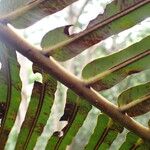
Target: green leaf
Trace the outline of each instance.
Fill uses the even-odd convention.
[[[42,41],[42,43],[46,43],[48,44],[44,47],[48,48],[45,50],[44,54],[52,56],[57,60],[60,61],[64,61],[76,56],[77,55],[86,49],[111,36],[112,35],[117,34],[122,31],[130,28],[136,24],[140,22],[146,18],[150,15],[150,6],[148,1],[146,0],[142,1],[136,0],[126,0],[126,2],[123,0],[119,0],[121,1],[113,2],[107,6],[109,7],[107,8],[103,15],[100,15],[89,24],[89,27],[83,31],[77,34],[71,35],[69,36],[64,33],[68,33],[64,27],[64,32],[61,32],[62,33],[61,37],[65,38],[61,40],[64,42],[60,42],[59,37],[56,45],[54,45],[51,41],[53,40],[51,40],[48,43],[48,39],[53,39],[52,38],[52,34],[53,36],[54,32],[56,37],[60,36],[60,33],[58,35],[58,33],[57,29],[56,29],[47,33]],[[125,7],[123,7],[125,2]],[[59,31],[61,29],[59,28],[58,28]],[[113,12],[111,15],[111,11]],[[62,27],[61,30],[63,29]]]
[[[119,149],[120,150],[149,150],[150,148],[150,143],[148,141],[144,141],[136,135],[134,133],[130,132],[128,134],[127,132],[126,140],[125,141]]]
[[[82,75],[84,78],[85,79],[89,79],[94,76],[99,74],[112,67],[117,65],[122,62],[126,61],[126,60],[131,58],[139,54],[140,53],[144,52],[148,49],[150,48],[150,42],[149,44],[150,38],[150,36],[147,37],[132,45],[118,52],[112,54],[105,57],[99,58],[91,62],[85,66],[83,70]]]
[[[61,10],[67,6],[78,0],[75,0],[37,0],[1,0],[0,3],[0,20],[4,20],[6,22],[11,22],[11,24],[18,28],[25,28],[33,24],[43,18],[56,12]]]
[[[69,89],[67,92],[67,101],[66,103],[64,115],[61,117],[60,121],[68,121],[68,123],[66,127],[62,130],[63,132],[63,136],[61,137],[60,138],[58,132],[54,133],[54,134],[50,139],[46,148],[47,150],[52,149],[50,150],[57,149],[65,150],[67,145],[69,145],[76,134],[79,130],[81,126],[82,126],[84,121],[92,107],[89,103],[78,96],[72,91]]]
[[[67,26],[58,28],[56,28],[56,29],[49,32],[44,36],[41,42],[41,47],[44,49],[46,49],[50,47],[55,46],[58,44],[60,45],[62,42],[62,44],[68,40],[69,36],[68,30],[69,30],[70,25]]]
[[[21,97],[21,85],[22,87],[21,81],[19,76],[20,68],[19,64],[18,64],[15,51],[11,50],[10,48],[6,46],[2,43],[0,43],[0,61],[2,64],[2,68],[0,71],[0,83],[2,83],[0,86],[0,110],[2,122],[1,121],[0,134],[0,149],[4,149],[7,139],[12,128],[15,122],[15,121],[20,103]]]
[[[0,54],[1,52],[0,57],[1,68],[0,73],[0,120],[1,118],[3,123],[3,119],[5,114],[6,107],[7,97],[7,91],[8,83],[7,85],[8,79],[7,81],[8,77],[8,63],[5,56],[4,56],[2,48],[3,48],[2,45],[0,47]],[[1,44],[3,43],[0,43],[0,45]]]
[[[85,81],[88,86],[92,86],[95,89],[101,91],[99,90],[104,90],[110,88],[116,84],[121,81],[129,75],[134,74],[132,73],[137,73],[139,72],[150,68],[150,64],[148,63],[150,58],[150,50],[148,50],[150,46],[149,42],[150,38],[150,36],[146,38],[121,51],[118,52],[105,57],[100,58],[93,61],[85,66],[82,72],[82,74],[83,78],[87,81]]]
[[[31,98],[26,116],[21,128],[21,130],[19,134],[17,143],[15,149],[19,149],[17,150],[24,149],[33,149],[36,143],[38,137],[40,136],[43,131],[44,127],[46,124],[50,114],[54,99],[54,95],[57,87],[57,81],[47,74],[38,68],[36,66],[35,71],[38,72],[42,73],[43,79],[43,83],[35,82],[34,85]]]
[[[147,83],[133,87],[129,89],[128,89],[119,95],[118,100],[118,104],[120,108],[121,111],[125,112],[130,116],[136,116],[141,115],[150,111],[150,82]]]
[[[120,134],[123,130],[123,126],[122,128],[118,123],[113,122],[111,118],[110,119],[107,115],[103,114],[100,114],[98,118],[97,125],[87,145],[86,144],[85,150],[105,150],[110,148],[110,146],[116,138],[119,132]]]

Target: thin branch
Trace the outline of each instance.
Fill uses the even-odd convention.
[[[144,127],[128,116],[120,112],[118,108],[113,104],[108,101],[98,93],[94,90],[92,88],[88,88],[84,85],[82,81],[72,74],[71,74],[61,66],[51,57],[49,58],[42,55],[40,51],[38,51],[38,49],[34,47],[29,44],[6,25],[2,24],[0,24],[0,39],[7,44],[8,44],[13,47],[12,51],[14,48],[34,63],[35,63],[40,67],[41,67],[59,81],[61,82],[69,88],[71,89],[79,95],[83,97],[87,100],[93,105],[105,113],[109,116],[114,120],[118,122],[128,129],[132,131],[144,139],[150,141],[150,132],[149,128]]]

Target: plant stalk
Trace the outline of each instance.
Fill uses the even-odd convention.
[[[90,103],[105,113],[109,116],[115,121],[119,122],[122,125],[142,138],[146,140],[150,141],[150,129],[145,127],[138,123],[127,115],[120,112],[117,106],[108,101],[97,92],[91,88],[86,87],[82,81],[72,74],[71,74],[60,65],[51,57],[50,58],[43,55],[42,54],[39,49],[32,46],[17,34],[9,27],[7,25],[3,24],[0,23],[0,40],[1,40],[8,45],[9,44],[12,48],[13,46],[12,50],[16,49],[19,52],[30,60],[34,63],[35,63],[40,67],[42,68],[51,75],[59,81],[75,92],[80,96],[84,98]]]

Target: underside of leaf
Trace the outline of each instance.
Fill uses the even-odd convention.
[[[73,138],[79,130],[81,126],[82,126],[84,121],[92,107],[89,103],[82,99],[73,92],[74,91],[68,90],[67,94],[67,98],[64,115],[62,116],[60,121],[68,121],[68,123],[66,127],[62,130],[63,132],[63,136],[61,137],[59,137],[59,135],[54,133],[54,134],[50,139],[49,141],[46,149],[49,150],[50,148],[53,149],[66,149],[67,145],[71,144]]]
[[[86,78],[86,85],[90,87],[91,86],[95,89],[101,91],[99,90],[104,90],[110,88],[116,84],[121,81],[128,76],[132,74],[140,72],[150,68],[150,66],[148,62],[150,58],[150,50],[147,49],[150,47],[149,42],[150,37],[147,37],[139,42],[125,49],[111,55],[95,60],[90,63],[86,65],[82,72],[82,75],[85,80]]]
[[[56,80],[51,77],[51,76],[44,72],[39,68],[34,65],[34,70],[35,74],[37,72],[42,73],[43,79],[43,83],[35,82],[34,85],[30,102],[28,108],[27,114],[22,126],[21,129],[15,149],[19,149],[17,150],[24,149],[33,149],[36,143],[37,139],[41,134],[43,131],[44,127],[46,124],[50,114],[52,105],[53,105],[55,91],[56,91],[57,84]]]
[[[120,107],[120,109],[121,111],[126,113],[130,116],[136,116],[141,115],[150,111],[150,82],[134,87],[133,87],[125,91],[119,95],[118,99],[118,103]]]
[[[142,21],[150,15],[150,13],[149,8],[150,10],[149,0],[139,1],[133,1],[127,0],[126,5],[126,7],[121,7],[125,4],[124,0],[120,0],[122,1],[118,1],[115,3],[113,2],[108,5],[108,7],[116,5],[115,6],[113,15],[107,15],[108,13],[108,9],[106,7],[106,12],[101,16],[99,16],[92,21],[89,25],[89,28],[88,28],[81,32],[77,34],[75,34],[63,40],[63,43],[59,43],[54,46],[51,47],[51,41],[49,45],[48,40],[48,38],[42,40],[42,43],[47,43],[46,47],[50,47],[42,53],[49,56],[53,56],[56,60],[61,61],[65,61],[76,56],[86,49],[115,34],[117,34],[122,31],[130,28],[136,24]],[[46,36],[50,38],[51,38],[51,34],[52,32],[51,30]],[[59,29],[54,31],[57,37],[57,31],[61,28],[57,28]],[[61,37],[66,37],[65,35],[61,35]],[[109,13],[111,14],[111,10],[109,10],[110,12]],[[62,32],[62,34],[66,34],[64,33]]]
[[[21,85],[22,87],[21,81],[19,75],[20,67],[19,69],[19,64],[18,64],[15,51],[12,51],[10,47],[8,47],[2,43],[0,43],[0,61],[2,64],[2,68],[0,71],[0,83],[2,83],[0,86],[1,93],[0,94],[2,99],[0,99],[1,117],[2,120],[0,130],[0,140],[1,138],[0,145],[0,149],[4,149],[6,143],[10,132],[15,122],[18,110],[20,104],[21,96]]]
[[[67,6],[78,0],[75,0],[36,0],[23,0],[17,1],[19,0],[1,0],[0,3],[0,20],[3,20],[4,22],[8,22],[18,28],[25,28],[32,25],[33,24],[38,21],[45,17],[54,13],[61,10]]]

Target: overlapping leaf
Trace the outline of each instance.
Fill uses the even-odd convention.
[[[68,25],[67,28],[63,27],[56,29],[53,31],[48,32],[44,37],[41,44],[44,49],[46,48],[45,53],[43,54],[52,55],[56,60],[60,61],[64,61],[73,57],[77,55],[83,51],[84,50],[105,39],[110,36],[118,33],[131,27],[140,22],[146,18],[150,15],[150,9],[149,0],[121,0],[119,1],[115,1],[108,5],[103,15],[99,15],[97,18],[90,22],[90,23],[86,30],[77,34],[72,35],[68,35],[69,31],[68,30]],[[55,40],[59,43],[54,45],[52,36],[55,32],[55,37],[61,37],[61,43],[59,38]],[[61,34],[60,32],[58,33],[61,29]]]
[[[87,145],[86,144],[85,150],[99,150],[97,149],[102,150],[109,149],[110,146],[116,138],[118,134],[119,132],[120,134],[123,130],[123,126],[122,128],[118,123],[113,122],[111,118],[110,119],[107,115],[103,114],[100,114],[98,118],[97,125]]]
[[[126,139],[124,143],[122,145],[119,150],[149,150],[150,149],[150,145],[149,141],[144,141],[136,135],[134,133],[130,132],[129,132],[126,137]]]
[[[36,143],[37,139],[41,134],[43,131],[44,127],[46,124],[50,114],[54,99],[54,95],[56,90],[57,85],[57,81],[50,76],[42,71],[39,72],[42,73],[43,79],[43,83],[35,82],[34,85],[31,98],[26,116],[22,126],[21,129],[16,146],[16,149],[20,150],[21,149],[33,149]],[[36,68],[36,73],[38,70],[40,69]]]
[[[120,107],[121,111],[125,112],[129,115],[133,117],[134,116],[136,116],[141,115],[150,111],[150,82],[134,87],[133,87],[127,90],[120,94],[120,96],[118,98],[118,104]]]
[[[108,56],[101,58],[95,60],[85,66],[82,73],[83,78],[87,80],[87,85],[92,87],[97,90],[102,90],[110,88],[125,78],[129,75],[134,74],[132,73],[137,73],[146,69],[149,69],[150,67],[149,61],[150,59],[150,49],[149,51],[150,46],[149,42],[150,38],[150,36],[142,40],[123,50]]]
[[[60,121],[68,121],[68,123],[66,127],[62,130],[63,132],[63,136],[61,137],[59,137],[59,134],[54,133],[54,134],[50,139],[46,148],[47,150],[52,149],[50,150],[57,149],[65,150],[67,145],[69,145],[76,134],[80,128],[82,126],[85,119],[92,106],[89,103],[78,96],[72,91],[69,89],[67,93],[67,98],[64,115],[62,116]]]
[[[18,28],[24,28],[29,26],[38,21],[46,16],[50,15],[56,12],[61,10],[67,6],[78,0],[40,0],[2,0],[0,2],[0,19],[5,19],[5,21],[10,22],[11,22],[11,24]]]
[[[150,0],[118,0],[120,1],[115,1],[108,5],[103,15],[99,15],[97,18],[90,22],[86,30],[78,34],[69,35],[69,26],[59,28],[46,34],[43,39],[41,45],[43,49],[51,49],[48,54],[46,50],[44,54],[52,55],[56,59],[60,61],[64,61],[77,55],[87,48],[103,40],[112,35],[120,32],[131,27],[140,22],[150,15]],[[86,84],[97,90],[101,90],[108,89],[122,80],[130,74],[136,73],[150,68],[149,62],[150,58],[150,45],[149,43],[150,37],[147,37],[134,45],[110,56],[93,61],[86,66],[83,71],[83,78],[87,80]],[[43,75],[43,83],[35,82],[34,85],[31,101],[17,141],[16,149],[33,149],[38,138],[42,132],[49,116],[54,98],[54,94],[56,90],[56,81],[50,76],[48,76],[45,72],[37,70]],[[21,87],[19,75],[19,69],[14,51],[10,52],[7,48],[2,50],[2,55],[0,55],[0,60],[2,63],[2,70],[0,70],[0,92],[2,93],[0,96],[0,117],[2,120],[2,125],[0,129],[0,149],[4,148],[8,135],[14,123],[20,102],[20,91]],[[13,1],[13,6],[11,0],[0,0],[0,19],[5,18],[3,21],[10,21],[15,26],[21,28],[27,27],[46,16],[56,12],[77,0],[48,1],[46,0],[17,0]],[[63,136],[61,137],[55,133],[50,139],[46,149],[66,149],[66,146],[70,144],[73,138],[83,123],[92,106],[69,89],[67,93],[67,100],[64,114],[60,121],[68,121],[68,125],[63,130]],[[108,116],[101,114],[98,119],[98,123],[86,149],[107,149],[115,139],[118,133],[122,132],[122,128],[116,123],[111,120]],[[138,98],[140,101],[140,105],[136,105],[126,112],[131,116],[142,114],[150,110],[145,105],[145,101],[149,103],[149,97],[145,100],[143,106],[143,98],[149,96],[149,89],[146,84],[137,95],[137,88],[141,89],[141,86],[130,89],[122,94],[119,98],[120,105],[128,105],[128,100],[133,101]],[[144,149],[148,150],[150,146],[148,142],[142,140],[138,137],[129,133],[125,142],[120,149]],[[127,100],[125,95],[130,95],[130,97]],[[132,91],[135,94],[131,95]],[[140,112],[135,111],[140,109]],[[134,139],[130,140],[132,136]],[[8,59],[8,53],[10,57]],[[3,94],[3,88],[5,91]]]
[[[5,46],[3,43],[0,43],[0,61],[2,64],[2,68],[0,71],[0,115],[2,120],[0,130],[0,149],[4,149],[8,136],[14,124],[18,110],[21,98],[21,81],[19,75],[20,68],[16,58],[16,54],[15,51],[10,50],[10,48]]]

